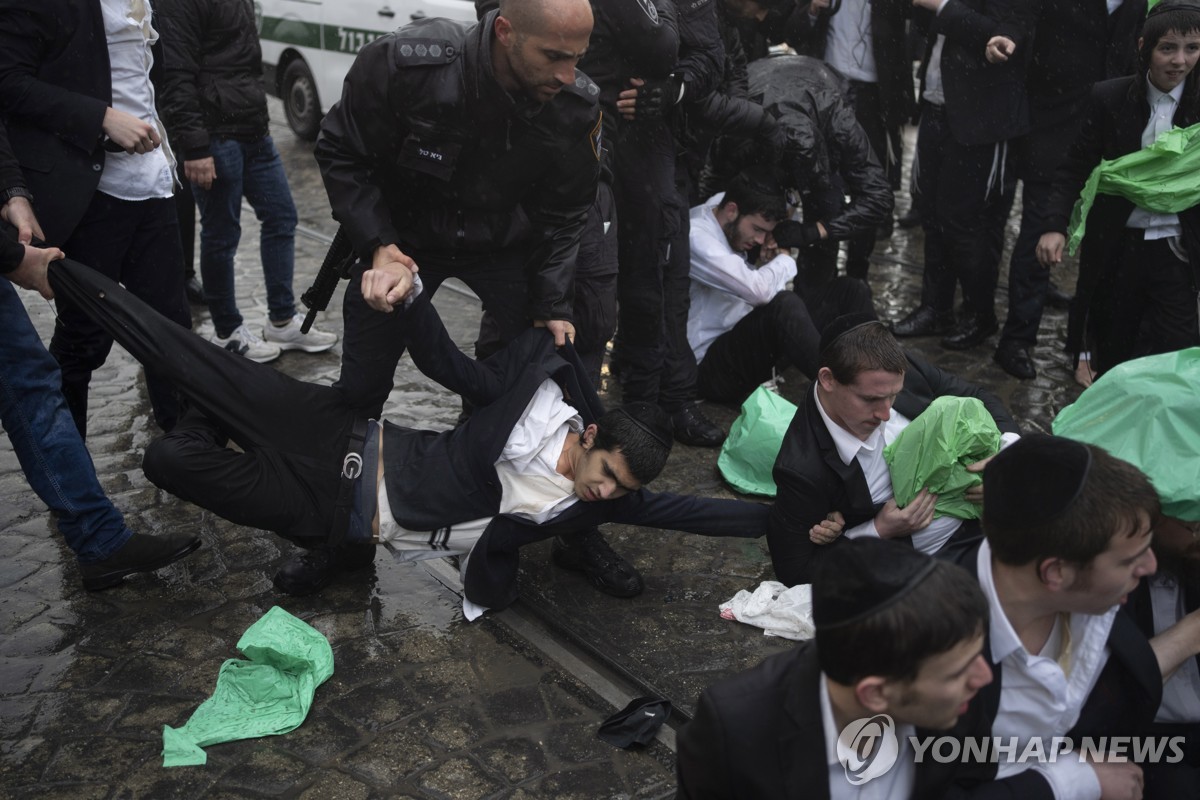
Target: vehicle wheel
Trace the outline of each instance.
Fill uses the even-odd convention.
[[[288,124],[298,137],[307,141],[314,141],[317,137],[322,117],[321,109],[314,80],[311,72],[303,60],[298,58],[288,64],[283,75],[281,94]]]

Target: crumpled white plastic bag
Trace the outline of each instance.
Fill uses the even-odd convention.
[[[742,589],[732,598],[718,607],[722,617],[765,629],[763,634],[795,640],[806,640],[814,637],[815,631],[812,615],[811,585],[806,584],[789,587],[777,581],[763,581],[752,593]]]

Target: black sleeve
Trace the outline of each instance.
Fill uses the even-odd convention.
[[[988,40],[994,36],[1001,35],[1012,39],[1019,51],[1032,45],[1032,36],[1040,10],[1042,0],[1008,0],[1003,4],[992,3],[987,14],[975,11],[962,0],[950,0],[933,19],[931,34],[942,34],[976,52],[982,60]]]
[[[909,351],[905,351],[911,368],[916,369],[924,378],[930,388],[932,398],[946,396],[973,397],[981,401],[1002,433],[1021,433],[1008,410],[998,396],[989,390],[963,379],[952,373],[943,370]]]
[[[840,175],[850,201],[831,219],[823,221],[831,240],[841,240],[879,225],[889,218],[894,206],[894,195],[878,156],[872,152],[866,133],[858,123],[854,111],[847,102],[838,97],[831,108],[830,126],[833,136],[826,144],[841,151]]]
[[[730,748],[727,744],[723,721],[708,690],[701,694],[694,717],[679,732],[677,740],[677,799],[682,800],[721,800],[736,796],[736,791],[729,767]]]
[[[786,469],[777,464],[773,472],[777,490],[776,500],[769,515],[767,541],[776,579],[789,586],[811,583],[816,565],[830,547],[838,546],[842,539],[823,545],[813,543],[809,535],[810,529],[833,510],[829,495],[806,477]]]
[[[676,73],[686,87],[684,100],[706,97],[719,86],[723,73],[725,53],[717,23],[715,0],[691,0],[680,9],[679,20],[680,44]]]
[[[165,22],[164,43],[164,85],[160,103],[173,148],[185,160],[206,158],[211,155],[209,135],[204,123],[199,94],[199,83],[202,63],[204,59],[202,44],[208,19],[209,4],[192,0],[174,0],[159,6],[159,12]]]
[[[1099,91],[1095,87],[1090,96],[1087,113],[1083,123],[1065,158],[1056,170],[1046,216],[1045,230],[1066,234],[1074,207],[1089,176],[1103,158],[1107,112]]]
[[[13,188],[26,188],[23,175],[9,143],[5,126],[0,120],[0,192]],[[9,226],[5,225],[4,235],[0,235],[0,273],[6,273],[15,269],[24,257],[24,247],[9,237]]]

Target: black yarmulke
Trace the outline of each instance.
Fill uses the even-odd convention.
[[[983,524],[986,531],[991,525],[1010,529],[1049,522],[1065,513],[1079,496],[1091,465],[1091,453],[1087,446],[1075,440],[1049,435],[1030,435],[1022,438],[996,455],[985,468],[983,478],[984,493]]]
[[[840,337],[852,331],[869,324],[882,324],[874,314],[869,312],[858,312],[838,317],[828,324],[822,332],[818,352],[823,353]]]
[[[858,622],[888,607],[906,595],[926,578],[934,569],[936,561],[907,544],[872,538],[860,538],[841,541],[826,554],[814,579],[812,589],[813,617],[817,631]]]
[[[1163,0],[1148,12],[1147,18],[1169,11],[1183,10],[1200,12],[1200,0]]]

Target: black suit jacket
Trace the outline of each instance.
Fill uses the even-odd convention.
[[[405,333],[412,359],[424,374],[472,402],[476,409],[466,424],[445,432],[416,431],[389,424],[384,428],[384,462],[388,499],[398,523],[411,530],[431,530],[496,514],[472,552],[464,581],[466,596],[474,603],[497,609],[515,600],[519,547],[563,533],[579,531],[610,521],[720,536],[759,537],[765,532],[769,507],[764,504],[659,493],[642,489],[610,501],[576,502],[548,524],[538,525],[516,517],[497,514],[502,494],[494,465],[535,391],[547,379],[553,379],[563,390],[565,399],[579,411],[585,425],[595,422],[604,410],[572,347],[555,348],[552,335],[544,329],[531,328],[490,359],[478,362],[462,353],[451,340],[425,292],[405,313]]]
[[[98,185],[106,156],[101,146],[103,117],[112,100],[111,69],[99,0],[0,0],[0,106],[8,126],[10,141],[33,197],[35,211],[49,244],[62,245],[83,216]],[[162,54],[160,43],[155,45],[151,78],[157,82],[161,72]]]
[[[694,719],[679,732],[677,756],[678,796],[680,800],[756,800],[804,798],[808,800],[829,800],[830,790],[819,690],[820,670],[815,642],[807,642],[788,652],[769,657],[754,668],[718,683],[702,692]],[[959,764],[939,764],[929,759],[917,765],[912,798],[938,798],[950,791]],[[915,731],[917,737],[977,733],[978,715],[972,706],[952,731]]]
[[[1092,89],[1087,115],[1069,154],[1056,172],[1045,230],[1066,233],[1072,210],[1089,175],[1102,159],[1111,160],[1141,149],[1141,136],[1149,120],[1150,109],[1145,95],[1145,76],[1130,76],[1098,83]],[[1082,308],[1086,308],[1101,281],[1121,268],[1126,232],[1125,223],[1135,207],[1131,201],[1116,195],[1098,194],[1087,219],[1086,235],[1081,245],[1077,300]],[[1183,239],[1193,274],[1200,282],[1200,205],[1179,213]],[[1200,103],[1196,89],[1196,74],[1188,77],[1182,100],[1176,109],[1173,124],[1181,128],[1200,123]],[[1069,351],[1080,352],[1085,314],[1072,314],[1067,345]]]
[[[809,390],[789,426],[773,471],[778,493],[768,521],[768,543],[777,579],[788,585],[810,583],[816,565],[830,547],[840,546],[840,538],[828,545],[814,545],[809,538],[809,529],[835,510],[842,512],[848,529],[873,518],[880,506],[873,503],[861,468],[856,459],[849,466],[843,463],[817,407],[814,392]],[[894,409],[911,420],[923,412],[938,396],[975,397],[982,401],[1002,432],[1020,432],[999,398],[992,393],[942,370],[911,353],[906,353],[909,364],[904,380],[904,387],[894,404]]]
[[[969,145],[1003,142],[1026,133],[1029,128],[1029,109],[1025,89],[1025,74],[1030,55],[1031,39],[1042,0],[950,0],[931,21],[925,60],[927,64],[938,34],[947,36],[942,52],[941,69],[945,98],[945,111],[951,132],[957,141]],[[1016,52],[1007,62],[989,64],[985,56],[987,41],[997,35],[1007,36],[1016,43]]]
[[[1130,615],[1117,613],[1107,641],[1109,657],[1073,728],[1065,734],[1077,742],[1083,737],[1132,736],[1144,732],[1152,720],[1162,700],[1162,679],[1157,660],[1146,636],[1140,631]],[[1031,769],[1001,781],[995,781],[996,764],[970,764],[956,776],[956,782],[962,795],[973,798],[1010,798],[1024,800],[1055,800],[1047,780]],[[999,707],[1004,682],[1001,666],[991,662],[990,629],[985,639],[983,654],[993,672],[993,682],[981,690],[971,704],[980,706],[979,711],[989,733]],[[953,543],[939,553],[938,557],[957,563],[978,579],[978,556],[982,538],[971,541]],[[1043,735],[1064,735],[1056,731],[1046,731]]]

